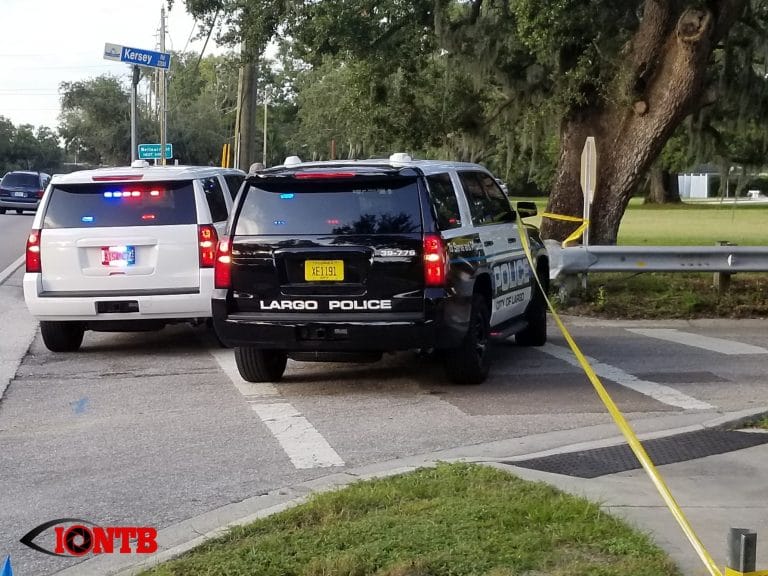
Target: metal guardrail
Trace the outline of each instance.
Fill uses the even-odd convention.
[[[768,246],[607,246],[571,247],[563,248],[556,242],[546,241],[550,259],[550,279],[554,279],[561,275],[568,275],[592,272],[716,272],[726,273],[747,272],[768,272]]]

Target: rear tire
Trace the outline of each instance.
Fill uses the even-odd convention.
[[[528,324],[526,328],[515,335],[515,342],[521,346],[543,346],[547,340],[547,306],[546,301],[538,282],[534,281],[533,288],[533,296],[525,315]],[[542,278],[540,271],[539,278]]]
[[[6,208],[0,208],[0,215],[5,214],[6,212]]]
[[[85,328],[81,322],[40,321],[41,333],[44,343],[49,350],[55,352],[73,352],[78,350],[82,344]]]
[[[247,381],[256,383],[261,382],[276,382],[282,379],[287,363],[287,355],[284,351],[269,350],[265,350],[252,347],[237,347],[234,349],[236,362],[240,375]]]
[[[490,312],[486,300],[478,294],[473,294],[470,316],[469,328],[461,344],[458,348],[446,351],[445,361],[446,375],[451,381],[457,384],[480,384],[486,379],[490,368],[488,349],[490,329]]]
[[[19,214],[23,214],[24,211],[21,209],[16,209],[16,213]]]

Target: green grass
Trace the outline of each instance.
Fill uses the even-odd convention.
[[[624,273],[594,273],[589,275],[587,291],[576,294],[570,303],[559,305],[561,311],[570,314],[612,318],[643,319],[660,319],[679,318],[683,319],[720,317],[733,318],[768,317],[768,274],[737,274],[732,276],[730,289],[722,295],[714,288],[713,273],[646,273],[635,275]]]
[[[745,427],[750,428],[757,428],[768,429],[768,415],[763,415],[763,416],[753,421],[745,423]]]
[[[585,500],[571,497],[543,484],[527,482],[503,472],[483,466],[456,464],[421,470],[393,478],[358,483],[339,491],[315,495],[308,503],[238,529],[148,573],[156,575],[297,576],[453,576],[472,575],[503,576],[521,575],[534,576],[644,576],[679,575],[677,568],[650,540]]]
[[[620,245],[712,245],[721,240],[743,245],[768,245],[768,204],[749,205],[746,200],[740,204],[699,204],[685,203],[674,205],[644,205],[642,198],[633,198],[620,224],[618,239]],[[518,198],[514,200],[535,200],[540,213],[545,211],[547,198],[526,199]],[[540,225],[541,217],[535,217],[530,222]]]

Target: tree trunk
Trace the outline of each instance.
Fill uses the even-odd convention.
[[[659,204],[680,203],[679,188],[677,181],[677,176],[671,174],[656,162],[652,167],[649,174],[649,190],[645,202],[649,204]]]
[[[626,73],[618,76],[624,80],[610,89],[614,97],[587,106],[570,114],[561,125],[560,155],[547,210],[551,213],[582,217],[583,201],[580,186],[580,158],[587,136],[595,136],[598,162],[597,184],[591,210],[590,243],[611,245],[616,243],[619,225],[632,194],[669,137],[682,120],[700,105],[708,60],[716,43],[729,29],[743,9],[744,0],[723,0],[708,3],[716,6],[716,13],[704,7],[684,7],[670,0],[646,0],[641,24],[623,55]],[[572,223],[545,218],[541,228],[543,237],[563,240],[576,226]]]

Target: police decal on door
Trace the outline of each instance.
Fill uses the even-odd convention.
[[[530,267],[525,257],[496,263],[492,268],[494,290],[492,312],[500,320],[519,314],[530,296],[531,274]]]

